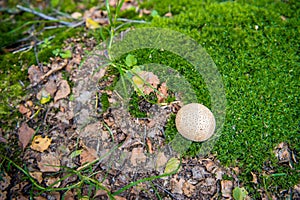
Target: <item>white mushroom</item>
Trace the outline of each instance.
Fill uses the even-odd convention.
[[[175,123],[176,121],[176,127],[179,133],[184,137],[190,140],[199,142],[204,141],[208,139],[213,135],[215,128],[215,119],[212,112],[205,106],[201,104],[196,103],[192,103],[184,106],[177,112]]]

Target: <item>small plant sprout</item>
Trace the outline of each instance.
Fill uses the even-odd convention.
[[[184,106],[179,110],[176,116],[175,123],[176,121],[176,127],[178,131],[181,135],[187,139],[198,142],[200,142],[204,141],[208,139],[213,135],[215,128],[215,119],[211,111],[205,106],[201,104],[196,103],[192,103]]]

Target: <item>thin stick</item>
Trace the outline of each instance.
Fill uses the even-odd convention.
[[[27,12],[31,13],[40,17],[44,19],[49,20],[58,21],[60,23],[69,27],[73,27],[75,25],[72,23],[68,22],[60,20],[59,20],[56,18],[46,15],[42,13],[29,8],[24,7],[20,5],[17,5],[16,7],[21,10]]]
[[[169,197],[173,197],[171,198],[176,199],[176,197],[170,192],[166,189],[162,187],[158,184],[157,184],[154,182],[152,182],[154,185],[165,192],[169,195],[171,196]]]

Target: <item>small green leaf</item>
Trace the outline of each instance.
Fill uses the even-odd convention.
[[[50,102],[51,98],[50,94],[48,93],[44,90],[42,90],[42,93],[40,101],[41,104],[45,104],[49,102]]]
[[[170,158],[166,165],[164,172],[165,173],[170,173],[176,170],[178,167],[180,163],[180,160],[174,157],[173,157],[171,158]]]
[[[159,17],[159,15],[157,11],[156,10],[152,10],[151,15],[153,17]]]
[[[134,55],[128,54],[125,61],[126,65],[129,67],[133,66],[137,64],[137,60]]]
[[[57,7],[60,1],[58,0],[51,0],[51,6],[56,7]]]
[[[66,50],[65,52],[60,53],[60,56],[64,59],[73,57],[72,56],[72,54],[70,50]]]
[[[233,194],[233,198],[236,200],[244,200],[246,197],[248,193],[244,187],[241,188],[237,187],[235,189],[234,187]]]
[[[56,56],[58,56],[60,54],[61,50],[60,49],[56,49],[51,52]]]
[[[82,153],[83,150],[81,149],[82,150],[77,150],[72,152],[70,156],[72,158],[74,158],[78,156]]]

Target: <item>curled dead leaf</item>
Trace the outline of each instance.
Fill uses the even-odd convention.
[[[221,183],[221,190],[222,196],[227,198],[231,198],[231,196],[233,185],[232,181],[228,180],[222,180]]]
[[[41,183],[43,181],[42,172],[29,172],[29,173],[32,177],[38,181],[38,183]]]

